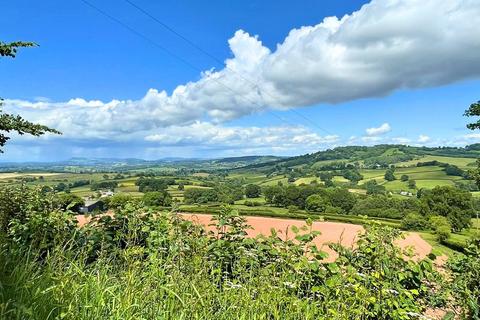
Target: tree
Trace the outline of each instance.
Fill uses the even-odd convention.
[[[317,212],[324,212],[328,204],[329,204],[327,200],[317,194],[312,194],[314,195],[310,195],[306,200],[306,204],[305,207],[308,211]]]
[[[333,187],[335,186],[334,182],[330,179],[326,179],[325,181],[324,179],[324,183],[325,187],[330,188],[328,187]]]
[[[470,117],[475,116],[480,116],[480,101],[471,104],[469,108],[464,112],[464,116]],[[475,181],[478,187],[479,186],[480,188],[480,159],[477,159],[477,168],[474,170],[470,171],[472,177]],[[477,122],[471,123],[470,123],[466,125],[468,129],[473,130],[480,129],[480,120],[475,121]]]
[[[346,189],[341,188],[337,188],[332,190],[328,193],[331,205],[334,207],[340,208],[341,209],[343,213],[349,213],[355,205],[357,201],[357,197]]]
[[[370,195],[373,194],[384,194],[386,190],[384,186],[380,185],[379,186],[377,182],[374,178],[373,180],[368,181],[365,183],[366,193]]]
[[[81,206],[85,204],[84,200],[80,197],[76,195],[65,193],[66,194],[61,194],[57,196],[57,199],[59,207],[64,210],[70,210],[74,212],[78,212]]]
[[[442,242],[446,240],[450,237],[452,228],[450,223],[448,219],[446,217],[440,216],[434,216],[430,217],[429,222],[437,237],[438,241]]]
[[[475,116],[480,116],[480,101],[478,101],[476,102],[471,104],[469,108],[464,112],[464,116],[470,117]],[[467,128],[471,130],[480,129],[480,120],[477,120],[477,122],[466,124]]]
[[[216,191],[212,189],[196,188],[190,188],[184,191],[184,200],[186,204],[203,203],[214,202],[218,201],[218,195]]]
[[[470,192],[447,186],[438,186],[429,191],[422,192],[420,200],[423,204],[422,209],[424,216],[430,216],[435,215],[442,216],[447,218],[452,227],[453,231],[460,231],[470,226],[473,211],[472,200],[472,196]]]
[[[464,175],[466,173],[461,169],[457,167],[458,166],[448,164],[445,168],[444,170],[447,175],[456,176],[460,176],[460,177]]]
[[[245,194],[247,198],[256,198],[260,196],[261,192],[261,188],[257,185],[253,184],[250,184],[245,187]]]
[[[172,201],[170,195],[165,191],[157,191],[153,192],[149,192],[145,193],[143,197],[143,201],[146,206],[170,206]]]
[[[0,56],[5,57],[10,57],[15,58],[17,51],[18,48],[23,47],[32,47],[39,46],[35,43],[31,42],[26,42],[18,41],[9,43],[5,43],[1,41],[0,42]]]
[[[409,212],[411,213],[406,214],[401,223],[402,228],[406,230],[424,230],[426,229],[428,224],[424,216],[414,212]]]
[[[401,176],[401,181],[405,182],[409,180],[409,176],[404,174]]]
[[[359,172],[357,169],[347,169],[342,172],[343,177],[349,180],[353,183],[355,184],[359,182],[359,181],[363,179],[363,177]]]
[[[128,202],[135,202],[135,199],[129,194],[121,193],[117,193],[110,197],[105,198],[109,209],[111,209],[118,210],[123,209]]]
[[[2,147],[11,139],[5,133],[15,132],[20,135],[28,134],[35,136],[40,136],[47,133],[61,134],[59,131],[40,124],[35,124],[24,119],[20,116],[6,113],[3,112],[1,108],[3,105],[3,99],[0,98],[0,153],[3,153]],[[0,41],[0,57],[16,57],[17,49],[21,47],[32,47],[37,45],[31,42],[19,42],[5,43]]]
[[[178,189],[179,191],[183,191],[185,188],[183,183],[179,183],[178,185]]]
[[[408,188],[413,189],[417,188],[416,187],[416,181],[414,180],[409,180],[408,183]]]
[[[395,170],[395,168],[393,167],[387,169],[385,174],[384,176],[385,180],[389,181],[393,181],[397,179],[396,178],[394,174]]]

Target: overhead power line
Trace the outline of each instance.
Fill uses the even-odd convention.
[[[176,30],[147,11],[130,0],[123,0],[127,3],[154,21],[159,24],[167,30],[183,40],[191,46],[210,58],[216,62],[223,66],[224,62],[219,58],[209,52],[198,45],[193,41],[189,39]],[[310,119],[306,117],[302,114],[294,109],[290,109],[293,113],[305,120],[314,126],[328,134],[333,134],[325,129],[321,127]],[[224,67],[231,72],[235,74],[243,80],[248,82],[255,87],[260,88],[259,84],[247,78],[242,76],[241,74],[225,65]],[[277,99],[267,91],[261,90],[262,93],[264,93],[274,100]]]
[[[203,72],[203,70],[188,61],[144,34],[131,27],[112,15],[91,3],[90,1],[84,0],[79,0],[88,6],[112,21],[118,24],[130,32],[173,57],[192,69],[198,72]],[[185,37],[138,6],[131,1],[125,0],[128,3],[161,25],[165,28],[179,37],[201,52],[223,65],[222,61],[206,51],[192,41]],[[237,92],[233,89],[216,78],[208,78],[208,80],[214,81],[237,96],[251,104],[260,108],[264,106]],[[313,125],[331,135],[331,133],[315,124],[311,120],[300,114],[296,110],[290,109],[296,114],[313,124]],[[295,125],[274,113],[271,109],[270,113],[279,120],[294,126]],[[258,85],[243,77],[227,66],[226,67],[228,70],[233,72],[243,79],[258,87]]]

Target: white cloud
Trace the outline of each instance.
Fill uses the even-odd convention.
[[[320,148],[326,145],[330,145],[338,141],[339,137],[335,135],[320,136],[306,128],[302,127],[269,127],[265,128],[255,127],[224,127],[205,122],[197,122],[189,126],[173,126],[165,129],[160,133],[145,136],[145,141],[154,142],[158,145],[183,145],[196,146],[200,145],[221,147],[228,148],[242,148],[263,147],[270,148],[274,146],[281,146],[287,148],[291,148],[300,145],[303,147],[313,147]]]
[[[383,138],[376,136],[365,136],[360,138],[361,141],[368,144],[374,143],[378,143],[383,140],[381,139]]]
[[[180,85],[170,94],[165,91],[150,89],[141,100],[114,100],[107,102],[77,98],[64,102],[52,102],[44,97],[36,101],[6,100],[4,110],[24,115],[27,119],[45,124],[64,132],[66,138],[126,141],[146,137],[160,137],[179,128],[194,128],[200,122],[214,126],[250,114],[271,109],[283,109],[325,103],[337,103],[367,97],[380,97],[399,89],[431,87],[480,76],[480,34],[477,21],[480,14],[480,0],[374,0],[359,10],[342,18],[327,17],[320,24],[292,29],[286,38],[273,51],[263,45],[257,36],[253,36],[239,29],[228,42],[233,56],[225,61],[226,67],[218,71],[211,70],[202,73],[200,80]],[[390,126],[386,123],[378,128],[368,128],[365,140],[374,141],[374,137],[390,131]],[[227,139],[223,135],[240,137],[238,129],[221,129],[213,139]],[[319,139],[305,134],[296,138],[297,143]],[[193,138],[180,134],[179,143]],[[271,143],[282,145],[282,141],[273,139]]]
[[[480,76],[480,32],[476,22],[480,12],[480,2],[476,0],[374,0],[357,11],[341,18],[329,17],[314,26],[307,26],[292,30],[282,43],[272,52],[262,44],[258,38],[240,30],[228,41],[233,54],[232,58],[226,60],[226,68],[217,72],[209,71],[203,73],[201,80],[178,86],[171,95],[151,88],[141,100],[111,101],[106,103],[98,100],[88,101],[78,98],[62,103],[52,103],[45,100],[37,102],[10,100],[6,102],[8,109],[13,105],[43,110],[41,117],[49,124],[60,129],[77,130],[80,135],[91,130],[102,132],[113,130],[114,134],[136,130],[145,130],[173,125],[185,125],[206,117],[215,122],[225,121],[270,108],[286,108],[323,103],[335,103],[359,98],[382,96],[396,89],[429,87]]]
[[[425,135],[422,134],[421,136],[420,134],[417,141],[420,143],[426,143],[430,141],[432,139],[429,136]]]
[[[404,137],[395,137],[391,139],[392,142],[396,144],[407,144],[411,142],[411,139]]]
[[[367,128],[366,131],[366,135],[370,137],[382,135],[387,133],[391,131],[391,128],[389,124],[387,123],[383,123],[381,126],[377,127]]]
[[[461,138],[472,140],[480,140],[480,133],[468,133],[470,134],[466,134]]]

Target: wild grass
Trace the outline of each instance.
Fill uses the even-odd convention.
[[[391,228],[372,225],[359,241],[357,249],[334,247],[341,257],[334,263],[322,263],[323,254],[309,244],[317,234],[307,229],[295,230],[295,241],[281,241],[275,235],[253,239],[245,238],[245,220],[229,208],[224,208],[216,217],[216,232],[207,236],[201,228],[178,218],[175,214],[150,212],[138,207],[128,205],[113,218],[100,216],[83,229],[73,228],[67,215],[27,212],[25,217],[35,217],[44,226],[57,231],[48,235],[49,242],[42,241],[42,233],[34,232],[39,225],[28,220],[13,221],[12,226],[1,242],[0,259],[0,318],[11,319],[408,319],[408,312],[419,313],[430,303],[426,296],[431,293],[426,281],[435,276],[428,261],[419,264],[402,259],[402,252],[391,244],[400,233]],[[25,226],[18,230],[16,224]]]

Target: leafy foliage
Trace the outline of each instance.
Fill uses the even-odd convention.
[[[20,135],[28,134],[35,136],[40,136],[46,133],[62,134],[59,131],[40,124],[35,124],[24,119],[20,116],[6,113],[3,112],[1,108],[3,104],[3,99],[0,98],[0,153],[3,153],[2,147],[6,144],[10,137],[1,132],[11,133],[9,132],[15,132]],[[31,42],[19,42],[5,43],[0,41],[0,57],[16,57],[17,49],[21,47],[32,47],[37,45]]]
[[[453,231],[460,231],[470,226],[473,208],[472,207],[472,196],[469,192],[451,187],[447,186],[442,187],[438,186],[431,190],[422,192],[420,199],[423,205],[421,211],[425,216],[436,215],[446,217],[452,226]]]
[[[210,234],[191,222],[185,221],[176,213],[153,212],[134,203],[128,203],[113,216],[104,215],[96,217],[84,228],[73,227],[71,218],[58,219],[57,211],[50,212],[46,204],[44,214],[25,208],[25,216],[39,215],[44,222],[62,236],[50,242],[54,246],[44,247],[25,235],[27,231],[40,239],[35,231],[38,225],[27,222],[28,229],[18,230],[19,223],[9,224],[8,237],[3,239],[1,252],[0,277],[4,285],[0,297],[0,314],[13,319],[50,317],[68,319],[123,318],[205,318],[226,319],[271,316],[286,319],[348,318],[353,319],[409,319],[413,313],[420,314],[431,302],[431,296],[437,294],[431,284],[436,278],[429,261],[416,262],[403,259],[402,252],[392,243],[400,234],[393,229],[371,225],[360,237],[357,247],[353,248],[332,245],[340,256],[335,263],[322,262],[326,255],[311,243],[319,233],[311,230],[312,221],[308,221],[304,228],[292,228],[293,235],[282,240],[277,232],[254,239],[245,237],[249,227],[243,217],[229,207],[224,207],[214,218]],[[38,263],[39,253],[42,263]]]
[[[260,186],[253,184],[247,184],[249,185],[245,186],[245,194],[247,198],[255,198],[259,197],[261,193],[261,189]]]
[[[465,251],[465,255],[459,255],[449,263],[450,270],[453,272],[454,280],[451,284],[453,291],[461,305],[463,307],[464,317],[470,319],[480,319],[480,242],[478,239],[471,242]]]
[[[146,206],[170,206],[172,202],[172,200],[168,192],[164,191],[156,191],[154,192],[149,192],[145,193],[143,197],[143,201]]]

